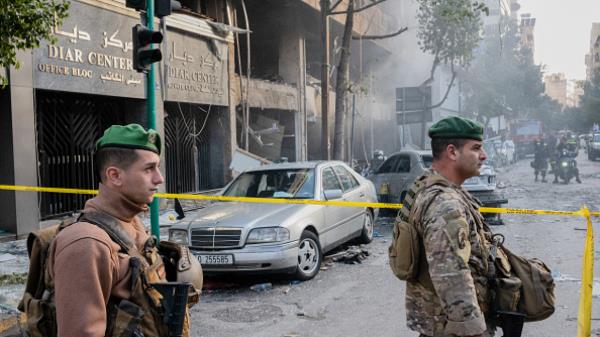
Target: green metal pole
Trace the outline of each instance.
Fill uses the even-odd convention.
[[[147,74],[147,81],[146,85],[147,95],[147,112],[148,128],[156,130],[156,106],[155,83],[155,66],[153,62],[150,66],[150,70]],[[151,233],[159,239],[160,239],[159,217],[159,206],[158,199],[154,198],[150,206]],[[148,30],[154,30],[154,0],[146,0],[146,19]]]

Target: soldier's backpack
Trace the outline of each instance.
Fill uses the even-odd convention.
[[[419,271],[427,268],[427,264],[425,259],[420,257],[424,254],[419,232],[411,222],[416,217],[420,215],[430,205],[415,205],[414,202],[421,191],[436,184],[447,184],[445,181],[427,176],[422,176],[416,180],[407,193],[403,202],[403,208],[398,212],[393,229],[393,236],[391,244],[388,250],[389,264],[395,276],[404,281],[414,281],[418,280],[424,285],[433,290],[428,273],[420,273]],[[435,199],[431,198],[431,202]]]
[[[33,337],[52,337],[56,336],[56,314],[54,305],[49,299],[50,294],[46,283],[50,281],[46,266],[48,259],[48,252],[50,244],[59,231],[75,222],[76,218],[69,218],[59,224],[30,233],[27,239],[27,249],[29,257],[29,271],[23,297],[17,308],[23,313],[20,319],[21,329],[28,332],[24,336]]]
[[[555,310],[555,293],[554,295],[555,284],[550,270],[545,263],[536,258],[528,259],[513,253],[503,245],[501,243],[498,247],[498,255],[495,260],[496,278],[493,283],[497,284],[495,290],[496,296],[495,310],[500,314],[505,313],[516,313],[523,316],[524,322],[531,322],[543,320],[547,318],[553,314]]]

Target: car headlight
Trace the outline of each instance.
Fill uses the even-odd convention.
[[[169,237],[168,241],[169,241],[183,245],[188,245],[188,231],[186,230],[176,229],[173,229],[169,230]]]
[[[567,167],[568,166],[568,162],[563,162],[560,164],[564,167]]]
[[[251,230],[246,241],[250,244],[255,243],[265,243],[283,241],[289,240],[290,236],[289,230],[285,228],[281,227],[267,227],[265,228],[258,228]]]

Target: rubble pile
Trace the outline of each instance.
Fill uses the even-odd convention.
[[[348,264],[356,264],[360,263],[367,258],[370,254],[367,250],[362,248],[362,246],[348,246],[346,250],[329,255],[324,258],[330,261],[336,262],[340,262]]]

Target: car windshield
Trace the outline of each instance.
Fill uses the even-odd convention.
[[[426,168],[431,168],[433,159],[432,155],[422,155],[423,164],[425,167]]]
[[[314,170],[310,169],[283,169],[281,170],[269,170],[248,172],[244,173],[237,177],[224,194],[225,196],[246,197],[278,198],[310,199],[314,198]]]

